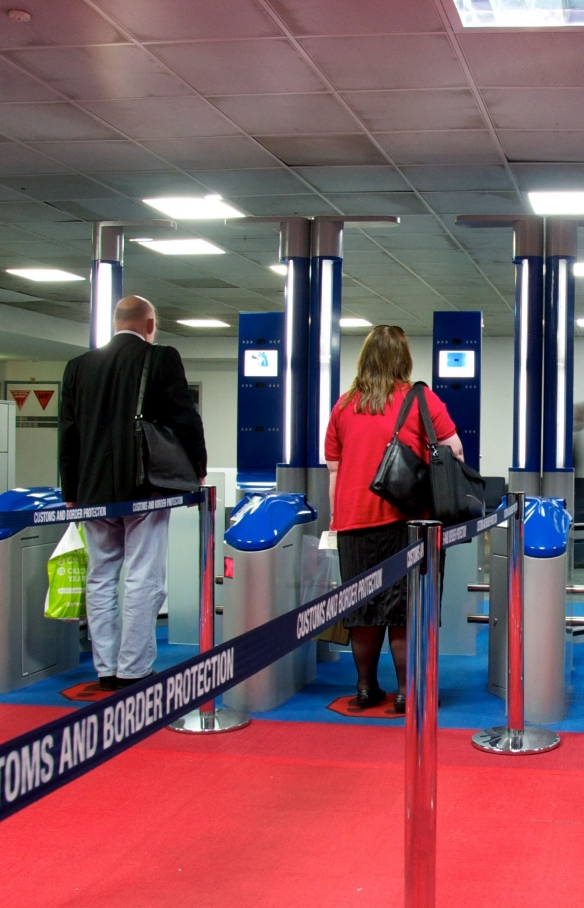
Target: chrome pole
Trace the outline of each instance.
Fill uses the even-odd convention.
[[[472,736],[472,745],[486,752],[514,755],[536,754],[552,750],[560,744],[560,735],[547,729],[533,726],[526,729],[524,725],[524,533],[525,492],[507,494],[507,506],[517,503],[517,511],[507,522],[508,586],[508,676],[507,691],[508,725],[487,729]]]
[[[200,491],[201,495],[199,508],[199,652],[204,653],[214,648],[215,584],[215,530],[216,488],[211,486],[201,486]],[[169,725],[170,730],[192,733],[226,732],[249,725],[250,719],[246,713],[226,708],[215,709],[215,700],[211,699]]]
[[[436,814],[438,635],[440,600],[440,554],[443,525],[435,521],[413,521],[408,524],[408,543],[423,541],[425,546],[425,558],[423,563],[408,575],[407,666],[406,699],[405,882],[405,908],[435,908],[436,848]]]

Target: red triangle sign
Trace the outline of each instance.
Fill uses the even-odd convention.
[[[35,388],[34,393],[38,400],[44,412],[54,393],[54,390],[36,390]]]
[[[11,390],[11,394],[16,404],[19,411],[21,410],[24,404],[30,395],[30,391],[24,390]]]

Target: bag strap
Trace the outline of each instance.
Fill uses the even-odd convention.
[[[419,382],[414,387],[415,392],[418,399],[418,403],[424,426],[427,435],[430,448],[436,447],[438,444],[437,438],[432,420],[429,411],[423,388],[425,383]]]
[[[144,457],[143,438],[143,413],[142,415],[143,402],[146,388],[153,348],[153,344],[148,344],[143,366],[140,383],[138,397],[136,412],[134,420],[137,457],[136,478],[136,482],[139,487],[143,485],[146,479],[146,469]]]
[[[402,404],[394,430],[394,438],[397,437],[398,433],[401,429],[410,411],[417,394],[417,390],[418,386],[426,386],[424,382],[416,382],[408,392]]]

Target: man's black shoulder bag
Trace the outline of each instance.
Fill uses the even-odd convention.
[[[157,422],[145,421],[142,414],[143,401],[153,352],[153,345],[149,345],[144,362],[139,391],[135,420],[136,457],[137,469],[136,482],[139,488],[148,479],[153,486],[163,489],[170,489],[184,492],[197,490],[200,485],[199,478],[182,444],[172,429]]]

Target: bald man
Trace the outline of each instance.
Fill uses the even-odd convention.
[[[140,384],[146,353],[156,334],[156,313],[152,304],[139,296],[130,296],[118,301],[114,316],[114,338],[104,347],[92,350],[69,362],[64,373],[59,424],[60,434],[59,460],[64,501],[86,505],[141,499],[166,492],[147,482],[137,485],[137,456],[134,424]],[[84,524],[89,558],[86,598],[95,667],[102,690],[118,690],[153,673],[152,667],[156,656],[155,619],[166,597],[166,568],[169,510],[159,510],[142,515],[93,521]],[[154,346],[142,408],[145,420],[169,426],[179,438],[200,480],[205,478],[207,458],[202,422],[190,395],[180,355],[172,346]],[[119,608],[117,590],[123,563],[126,569],[123,603]]]

